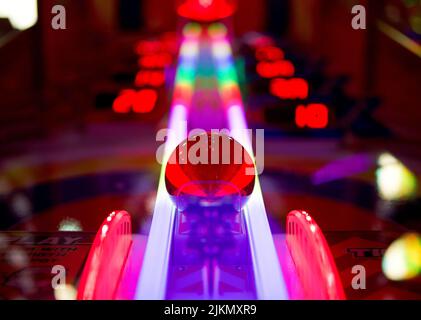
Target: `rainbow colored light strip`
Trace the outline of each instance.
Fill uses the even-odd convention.
[[[183,34],[184,38],[181,45],[177,71],[176,75],[172,105],[169,120],[168,134],[163,157],[162,165],[153,218],[140,277],[137,285],[135,297],[136,300],[160,300],[165,299],[169,258],[172,237],[175,212],[175,207],[168,194],[165,187],[165,168],[171,153],[181,142],[187,138],[187,114],[191,103],[194,87],[197,64],[199,53],[199,40],[201,36],[202,30],[201,26],[197,24],[188,24],[184,27]]]
[[[268,300],[283,300],[288,299],[288,295],[284,278],[280,266],[267,217],[259,180],[257,177],[254,190],[244,210],[248,231],[253,260],[253,264],[255,275],[257,295],[259,299]],[[234,63],[231,45],[227,37],[227,31],[224,25],[217,23],[209,26],[208,33],[212,42],[212,51],[216,66],[219,91],[223,101],[227,116],[231,133],[234,138],[243,145],[250,155],[253,155],[252,143],[247,132],[248,127],[246,121],[240,88],[238,82],[237,74]]]

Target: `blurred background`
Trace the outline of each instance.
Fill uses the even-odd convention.
[[[104,66],[117,65],[118,61],[112,60],[113,43],[122,37],[140,33],[151,34],[176,30],[177,19],[174,0],[106,0],[68,1],[1,0],[0,13],[0,94],[1,98],[0,115],[1,126],[0,137],[2,153],[11,151],[9,144],[49,134],[57,129],[83,125],[94,106],[92,85],[105,70]],[[346,91],[356,97],[380,97],[382,106],[375,111],[375,118],[391,130],[395,138],[413,152],[418,150],[418,144],[421,140],[421,113],[419,92],[421,76],[420,48],[421,10],[419,0],[401,0],[360,1],[344,0],[336,1],[320,0],[240,0],[238,11],[234,17],[234,27],[237,37],[251,31],[263,31],[284,39],[312,60],[323,59],[328,75],[346,75]],[[367,7],[367,30],[354,31],[351,27],[351,7],[358,3]],[[57,4],[64,5],[67,10],[67,29],[56,31],[51,28],[51,8]]]

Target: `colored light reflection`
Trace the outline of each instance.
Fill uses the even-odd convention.
[[[329,117],[329,111],[327,107],[323,104],[310,104],[307,106],[301,105],[296,108],[296,112],[295,121],[297,126],[301,128],[307,127],[313,129],[322,129],[328,127]]]
[[[212,55],[216,62],[216,73],[220,95],[226,108],[234,106],[242,105],[242,98],[240,89],[238,83],[238,78],[233,59],[231,46],[227,38],[221,39],[217,37],[212,40]]]
[[[271,62],[263,61],[258,63],[256,67],[256,70],[259,75],[260,76],[264,78],[286,77],[290,77],[294,76],[295,72],[295,67],[290,61],[284,60],[281,61]]]
[[[253,267],[255,271],[256,285],[256,289],[259,299],[264,299],[268,300],[275,299],[280,300],[288,298],[285,282],[279,266],[277,255],[266,214],[260,183],[256,173],[255,187],[253,192],[250,196],[244,211],[244,215],[247,222],[248,233],[253,259]],[[227,57],[223,57],[217,54],[213,56],[215,63],[219,91],[226,111],[231,134],[249,153],[254,158],[251,140],[247,132],[247,125],[244,112],[244,108],[238,82],[238,78],[234,64],[232,50],[230,47],[230,53]],[[220,45],[220,38],[217,37],[212,40],[212,47]],[[227,92],[233,90],[238,93],[232,95]],[[213,49],[213,53],[219,50]]]
[[[404,200],[410,199],[416,196],[418,188],[417,178],[406,166],[392,155],[388,153],[384,153],[379,156],[378,163],[379,167],[376,172],[376,181],[379,194],[382,199],[391,201]]]
[[[165,154],[160,179],[152,224],[141,274],[136,291],[136,299],[162,299],[166,297],[168,268],[170,258],[171,242],[173,238],[175,213],[175,208],[165,187],[165,170],[169,157],[173,151],[187,136],[186,123],[191,106],[190,96],[174,96],[170,115],[169,126],[170,132],[165,147]],[[256,292],[259,299],[284,299],[288,297],[277,257],[266,214],[261,189],[257,178],[255,187],[244,210],[244,216],[247,222],[247,226],[255,275]],[[215,60],[217,67],[218,88],[220,92],[229,87],[239,89],[231,54],[225,58],[217,57]],[[221,111],[227,112],[228,122],[232,125],[230,129],[239,132],[247,129],[241,99],[229,100],[224,102],[224,106],[230,108]],[[194,81],[188,78],[183,81],[181,69],[188,67],[195,71],[197,62],[197,56],[180,55],[175,86],[179,88],[182,84],[184,90],[188,87],[190,93],[193,89]],[[247,135],[239,135],[239,141],[248,151],[247,146],[251,144]],[[223,80],[222,74],[230,75]],[[192,39],[184,39],[188,41]]]
[[[169,252],[171,245],[175,212],[175,207],[166,189],[165,182],[165,171],[168,160],[172,152],[183,140],[187,138],[187,117],[193,93],[199,52],[199,41],[202,30],[200,25],[190,24],[184,28],[183,33],[184,38],[181,45],[175,81],[173,97],[169,119],[168,129],[169,129],[164,151],[163,160],[154,211],[153,218],[141,273],[136,290],[135,298],[140,300],[149,299],[164,299],[167,280],[169,257]]]
[[[382,261],[382,267],[384,275],[390,280],[399,281],[409,280],[421,275],[421,235],[414,233],[408,233],[393,242],[386,251]]]
[[[176,75],[174,88],[173,105],[178,105],[189,106],[193,95],[196,75],[197,62],[200,47],[199,42],[202,32],[202,28],[199,24],[193,23],[188,23],[183,29],[184,39],[181,45],[177,70]]]

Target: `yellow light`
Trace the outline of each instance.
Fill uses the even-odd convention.
[[[74,232],[78,232],[82,231],[82,227],[80,222],[78,220],[71,218],[66,218],[62,220],[59,225],[59,231]]]
[[[215,23],[211,25],[210,25],[208,29],[208,33],[211,37],[215,39],[218,38],[223,38],[227,36],[228,32],[228,31],[225,25],[221,23]]]
[[[382,267],[384,275],[390,280],[397,281],[409,280],[416,277],[421,274],[421,239],[420,235],[413,233],[408,233],[393,242],[387,250],[383,258]]]
[[[201,28],[200,24],[191,22],[191,23],[186,24],[183,29],[183,35],[187,38],[198,38],[200,35],[202,31],[202,26]]]
[[[404,200],[413,198],[417,192],[417,180],[414,174],[404,165],[397,159],[388,153],[380,155],[378,162],[379,167],[376,174],[377,187],[381,198],[385,200]]]
[[[59,285],[55,288],[54,293],[55,299],[58,300],[76,300],[77,296],[77,291],[74,286],[67,284],[65,285]]]
[[[14,28],[20,30],[24,30],[29,28],[36,24],[38,19],[38,15],[37,0],[0,0],[0,17],[8,18],[10,22]]]

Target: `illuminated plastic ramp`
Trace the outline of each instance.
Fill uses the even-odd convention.
[[[166,190],[164,176],[166,163],[170,154],[186,137],[187,130],[186,124],[191,115],[197,112],[191,105],[195,80],[195,74],[198,64],[203,33],[202,27],[197,26],[185,28],[183,41],[180,50],[179,65],[177,71],[173,103],[170,114],[169,126],[170,130],[165,148],[164,163],[162,168],[153,220],[141,274],[138,284],[136,295],[136,299],[158,299],[173,298],[168,292],[168,277],[175,276],[169,274],[171,259],[174,253],[174,233],[177,214],[177,210]],[[288,299],[281,270],[267,219],[259,182],[257,178],[254,190],[240,216],[244,220],[246,240],[251,263],[254,296],[246,295],[245,298],[268,299]],[[221,130],[226,123],[232,132],[232,136],[244,146],[249,153],[253,154],[249,138],[245,131],[247,127],[232,55],[230,43],[226,37],[225,26],[221,25],[213,25],[206,30],[208,36],[203,46],[210,47],[217,77],[217,86],[224,106],[217,111],[224,115],[225,121],[218,126]],[[221,270],[216,266],[209,266],[208,270],[212,270],[212,274],[198,274],[199,277],[219,277]],[[209,296],[203,294],[202,298],[222,298],[217,295]],[[230,295],[229,298],[240,298],[245,297],[240,294],[236,296]],[[232,281],[236,281],[235,276]]]
[[[111,300],[116,298],[120,279],[125,268],[127,259],[132,245],[132,231],[130,215],[124,211],[114,211],[104,220],[97,233],[85,264],[78,288],[77,300]]]
[[[320,228],[314,219],[306,211],[291,211],[287,217],[287,246],[294,262],[297,274],[300,279],[300,283],[302,291],[299,298],[310,300],[343,300],[346,298],[341,280],[334,260],[326,240]]]

